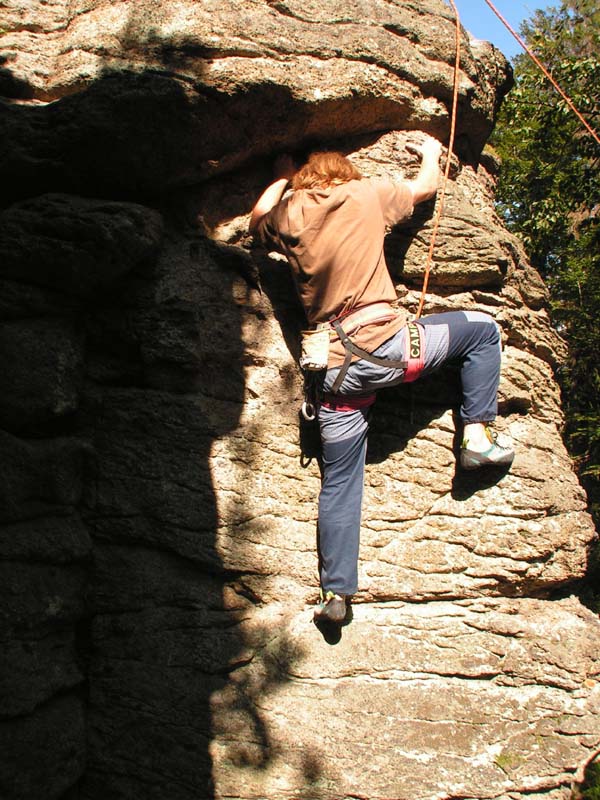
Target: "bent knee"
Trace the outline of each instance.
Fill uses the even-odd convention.
[[[464,314],[468,321],[477,322],[482,322],[489,323],[497,327],[498,327],[497,323],[491,315],[485,312],[475,311],[463,311]]]
[[[499,325],[491,315],[485,312],[475,311],[463,311],[468,321],[474,322],[487,323],[490,327],[490,334],[493,340],[500,342],[501,340],[501,331]]]

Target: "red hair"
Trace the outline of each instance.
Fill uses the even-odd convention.
[[[340,153],[333,151],[313,152],[306,163],[294,176],[292,180],[292,190],[302,189],[321,188],[334,184],[341,184],[355,179],[360,180],[362,175],[349,159]]]

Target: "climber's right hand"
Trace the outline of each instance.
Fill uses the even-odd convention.
[[[419,144],[408,143],[405,149],[420,156],[422,160],[428,159],[432,161],[439,161],[442,151],[442,145],[438,140],[431,136],[425,134],[425,140]]]

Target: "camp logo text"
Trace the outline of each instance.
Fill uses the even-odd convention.
[[[408,325],[409,335],[409,354],[411,359],[417,359],[420,357],[421,349],[420,337],[418,329],[416,325]]]

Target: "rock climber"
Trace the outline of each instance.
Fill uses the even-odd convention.
[[[490,465],[509,467],[514,457],[514,450],[499,445],[489,425],[496,417],[501,351],[500,330],[491,316],[478,311],[457,311],[429,315],[407,324],[394,305],[397,296],[382,252],[386,228],[409,219],[415,205],[435,197],[439,186],[441,143],[426,134],[422,143],[413,149],[422,159],[415,179],[398,181],[364,178],[350,159],[337,152],[314,152],[298,170],[288,155],[277,160],[275,179],[262,193],[251,212],[250,232],[287,257],[309,325],[316,332],[325,330],[325,344],[330,348],[321,364],[322,391],[317,408],[322,447],[323,475],[318,507],[321,601],[315,611],[315,621],[344,622],[348,600],[358,589],[358,555],[363,485],[369,415],[378,389],[409,381],[429,373],[451,360],[461,362],[462,401],[460,415],[464,426],[460,462],[464,470]]]

